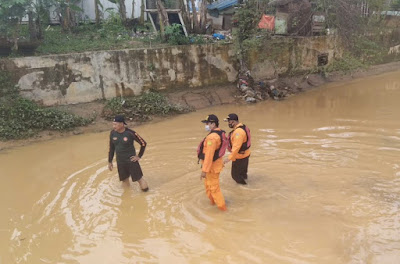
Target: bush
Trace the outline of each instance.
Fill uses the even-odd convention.
[[[17,139],[29,137],[34,135],[38,132],[44,130],[64,130],[79,126],[86,125],[92,121],[91,119],[87,119],[55,109],[42,107],[38,105],[34,102],[19,96],[17,88],[13,85],[9,78],[6,74],[2,73],[0,77],[0,140]]]
[[[361,61],[361,60],[354,57],[349,54],[345,54],[341,59],[336,60],[326,67],[326,72],[333,72],[337,71],[345,73],[351,72],[357,69],[365,68],[368,66]]]
[[[173,114],[189,112],[190,108],[186,108],[179,105],[169,103],[166,97],[160,93],[154,92],[149,92],[140,96],[128,98],[127,99],[121,98],[114,98],[108,101],[103,111],[103,116],[106,118],[111,120],[115,115],[119,114],[123,114],[126,118],[130,118],[134,120],[142,121],[149,120],[151,115],[159,115],[164,116],[169,114]]]
[[[1,104],[11,99],[17,95],[18,93],[18,88],[12,82],[8,74],[4,73],[5,72],[0,72],[0,102]]]
[[[189,39],[184,35],[182,27],[180,24],[172,24],[171,26],[167,26],[165,29],[165,35],[168,43],[172,45],[182,45],[189,44]]]
[[[362,58],[363,62],[370,65],[375,64],[382,63],[384,58],[387,54],[387,50],[383,43],[365,38],[359,38],[354,47],[353,46],[355,56]]]
[[[109,12],[109,14],[108,18],[104,21],[103,25],[103,29],[108,32],[117,32],[117,33],[121,32],[126,31],[122,20],[119,14],[118,14],[114,12]]]
[[[191,35],[190,38],[190,43],[193,44],[199,44],[197,45],[205,44],[211,41],[208,41],[210,40],[205,39],[203,35]]]

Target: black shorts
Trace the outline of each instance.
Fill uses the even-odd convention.
[[[134,162],[124,163],[119,164],[117,163],[118,172],[120,180],[121,181],[125,180],[126,179],[130,176],[131,176],[133,182],[140,180],[141,179],[143,175],[140,165],[138,161]]]

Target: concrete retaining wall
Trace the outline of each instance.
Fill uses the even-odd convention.
[[[252,76],[256,79],[268,79],[275,78],[282,74],[292,73],[300,73],[309,71],[316,68],[318,65],[318,57],[326,57],[328,65],[333,62],[335,58],[339,58],[342,56],[343,50],[342,46],[340,45],[338,37],[332,36],[320,36],[316,37],[295,37],[291,38],[285,37],[280,37],[266,40],[261,48],[252,52],[250,56],[250,67]]]
[[[47,105],[71,104],[89,102],[100,99],[108,99],[118,96],[127,96],[138,95],[148,89],[190,89],[213,85],[224,85],[235,82],[238,74],[238,64],[233,45],[192,45],[152,49],[141,49],[89,52],[75,54],[17,58],[0,60],[0,69],[11,72],[20,89],[22,96]],[[253,76],[257,79],[273,78],[278,75],[295,69],[302,70],[313,69],[317,64],[317,56],[327,53],[329,62],[336,56],[340,54],[337,47],[335,38],[328,36],[321,37],[293,39],[287,38],[276,38],[270,46],[252,53],[251,68]]]

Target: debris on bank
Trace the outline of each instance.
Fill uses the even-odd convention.
[[[258,80],[254,80],[249,70],[248,70],[238,76],[237,88],[241,95],[240,96],[245,102],[250,103],[257,103],[255,102],[271,99],[279,101],[291,95],[301,92],[310,88],[319,86],[327,82],[326,78],[325,78],[319,74],[311,74],[293,77],[285,77],[272,79]]]

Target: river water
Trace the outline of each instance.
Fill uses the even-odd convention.
[[[269,101],[247,106],[230,105],[207,109],[134,128],[149,143],[141,164],[150,188],[149,193],[141,193],[136,183],[125,189],[118,180],[117,171],[107,171],[108,133],[86,134],[31,145],[0,152],[0,210],[0,263],[229,263],[262,263],[303,264],[310,263],[389,264],[400,263],[400,71],[350,82],[336,83],[292,97],[282,102]],[[245,187],[237,185],[230,177],[230,164],[221,173],[221,188],[227,202],[228,212],[222,212],[210,205],[199,177],[200,172],[195,153],[198,142],[205,136],[204,126],[199,122],[209,113],[216,113],[221,119],[230,112],[236,112],[240,118],[252,131],[253,143],[249,169],[249,184]],[[221,127],[228,130],[226,123],[222,122]]]

